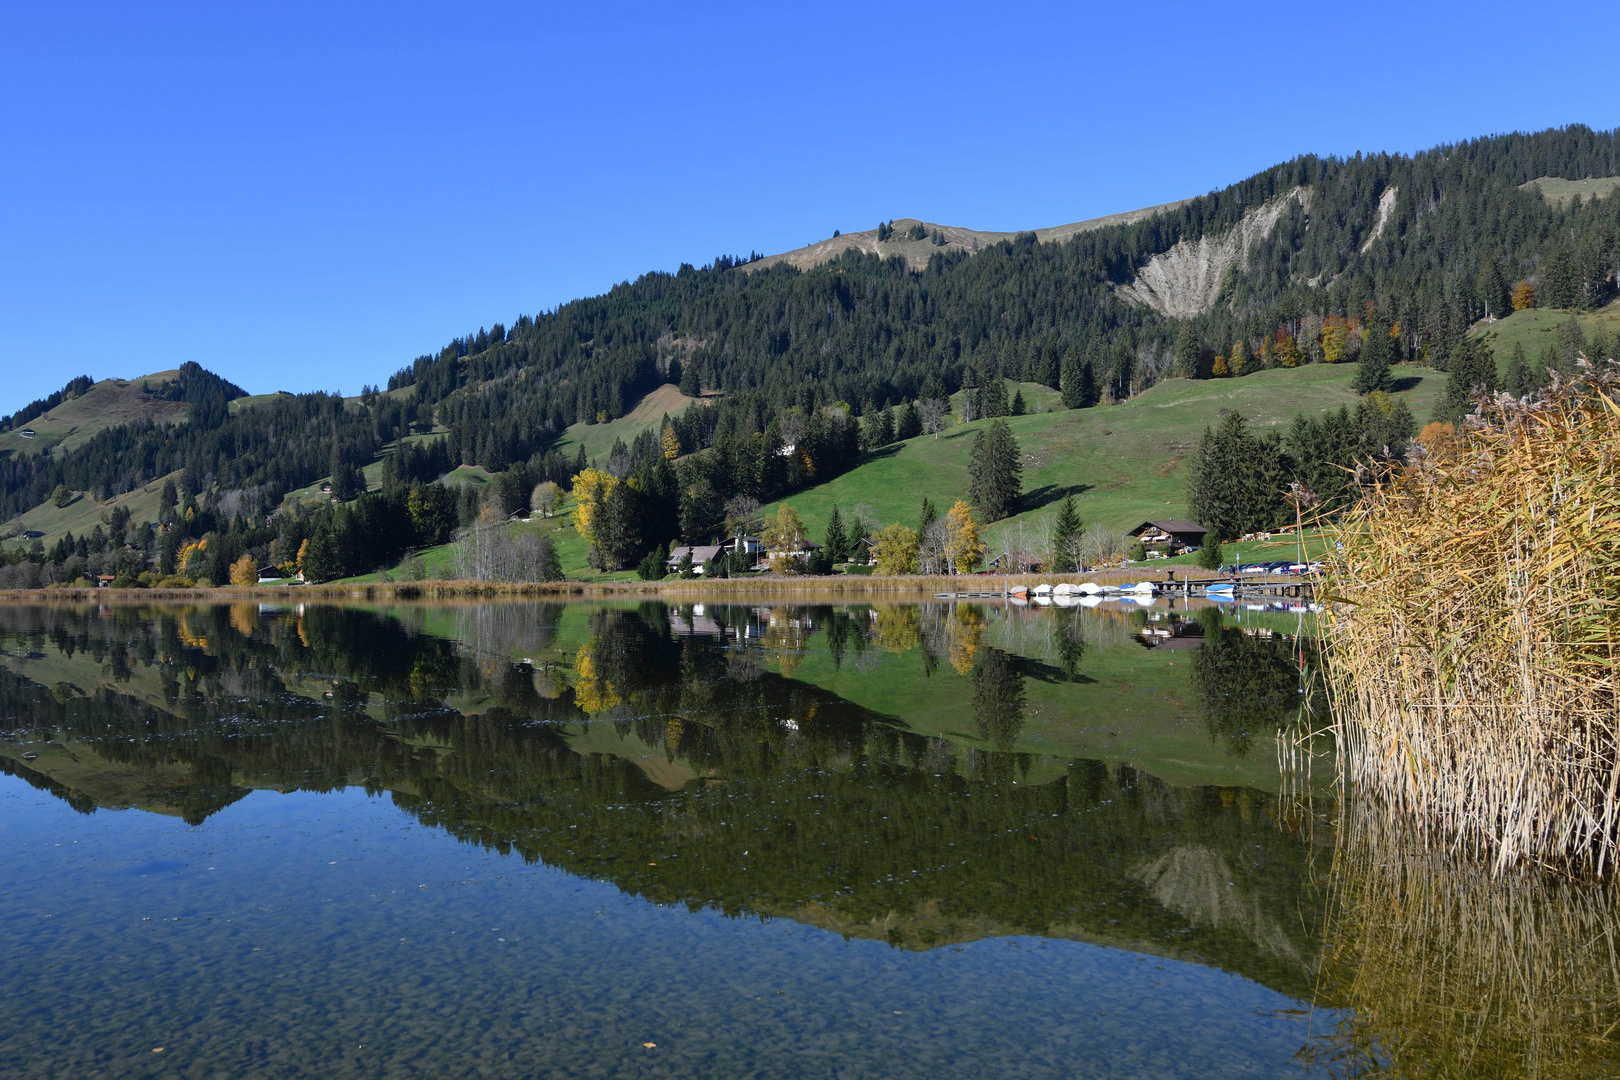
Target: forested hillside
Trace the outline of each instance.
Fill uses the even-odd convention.
[[[963,390],[979,415],[1015,411],[999,389],[1006,378],[1060,390],[1065,408],[1088,408],[1128,399],[1167,377],[1223,378],[1317,362],[1358,364],[1357,390],[1390,389],[1389,365],[1412,360],[1449,373],[1453,386],[1437,417],[1459,414],[1473,385],[1499,383],[1488,349],[1469,327],[1519,308],[1595,309],[1613,298],[1620,250],[1620,195],[1586,199],[1540,180],[1620,176],[1616,134],[1576,127],[1447,145],[1413,156],[1301,157],[1157,215],[1042,242],[1032,231],[972,253],[943,246],[923,268],[855,252],[808,270],[730,258],[643,276],[598,296],[470,334],[419,358],[356,400],[321,394],[271,396],[246,409],[226,406],[242,392],[190,363],[172,391],[191,405],[188,423],[115,426],[70,449],[0,456],[0,514],[6,518],[79,491],[99,501],[176,477],[173,535],[195,540],[241,516],[236,546],[260,559],[286,556],[287,536],[267,535],[263,517],[289,492],[330,476],[340,503],[360,492],[359,470],[406,433],[443,432],[431,450],[390,472],[395,521],[405,520],[406,490],[462,463],[503,477],[504,502],[526,502],[526,488],[544,479],[566,484],[588,463],[576,450],[603,441],[574,437],[567,456],[556,451],[566,429],[614,422],[666,381],[696,400],[661,430],[613,444],[594,459],[619,505],[609,516],[625,534],[596,553],[605,564],[626,566],[662,542],[719,528],[727,502],[741,496],[764,502],[831,479],[912,426],[944,424],[943,406]],[[381,558],[443,530],[437,525],[363,552],[352,558]],[[1542,357],[1532,355],[1515,377],[1534,383]],[[452,518],[463,525],[478,508],[459,496]],[[275,526],[313,537],[317,522]]]

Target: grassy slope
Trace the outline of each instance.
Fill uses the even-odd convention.
[[[1574,315],[1579,321],[1588,339],[1599,326],[1606,328],[1610,334],[1620,334],[1620,303],[1612,303],[1595,312],[1573,312],[1566,310],[1538,308],[1520,311],[1490,324],[1481,323],[1472,328],[1471,335],[1485,339],[1491,346],[1500,372],[1505,374],[1515,343],[1522,344],[1527,358],[1533,363],[1547,346],[1553,343],[1555,329]]]
[[[1083,520],[1123,531],[1149,519],[1186,515],[1186,462],[1205,426],[1215,424],[1226,410],[1235,409],[1262,428],[1285,426],[1298,411],[1314,414],[1359,400],[1350,387],[1354,365],[1311,365],[1297,369],[1264,371],[1243,378],[1202,381],[1168,380],[1121,405],[1007,418],[1025,454],[1023,512],[987,530],[987,539],[1011,541],[1021,523],[1033,527],[1066,492],[1075,492]],[[863,503],[883,522],[915,523],[924,494],[943,511],[969,491],[968,463],[974,435],[986,425],[983,421],[953,426],[937,439],[926,435],[879,451],[849,473],[787,498],[819,539],[834,503],[847,510]],[[1400,393],[1420,423],[1427,419],[1444,385],[1444,376],[1425,368],[1400,367],[1395,376],[1409,385]]]
[[[61,404],[22,426],[37,432],[37,438],[25,439],[17,432],[0,433],[0,453],[11,450],[24,455],[36,454],[58,446],[73,449],[104,429],[148,418],[172,423],[189,416],[190,406],[185,403],[155,399],[140,390],[143,381],[155,388],[177,377],[178,371],[165,371],[130,380],[108,379],[96,383],[83,394]]]
[[[1547,201],[1555,203],[1566,203],[1578,193],[1585,199],[1606,196],[1620,188],[1620,177],[1609,177],[1577,180],[1549,177],[1542,177],[1522,185],[1522,189],[1537,188]]]
[[[700,399],[683,396],[674,384],[664,383],[644,397],[631,412],[620,418],[603,424],[573,424],[566,429],[556,445],[570,455],[576,452],[582,444],[589,459],[600,461],[607,457],[616,439],[622,439],[627,446],[644,430],[658,427],[663,416],[678,414]]]
[[[115,508],[122,505],[130,509],[132,522],[157,521],[159,509],[159,500],[164,481],[171,477],[178,482],[180,474],[176,472],[104,503],[97,503],[88,493],[82,493],[71,503],[61,509],[47,502],[26,512],[14,519],[23,529],[45,533],[42,542],[48,548],[70,530],[76,537],[91,533],[96,525],[108,519]],[[17,539],[7,543],[8,547],[32,545],[32,539]]]

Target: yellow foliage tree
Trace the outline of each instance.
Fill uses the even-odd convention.
[[[1233,376],[1240,376],[1249,374],[1252,370],[1252,362],[1247,343],[1244,339],[1238,338],[1233,344],[1229,354],[1228,363],[1228,369]]]
[[[306,538],[301,543],[296,556],[296,561],[295,568],[298,573],[302,573],[305,561],[310,545],[310,541]]]
[[[1213,363],[1211,373],[1213,377],[1225,377],[1230,374],[1227,359],[1224,355],[1217,355]]]
[[[958,573],[969,573],[982,561],[983,547],[970,505],[962,500],[957,500],[946,516],[946,554],[949,561]]]
[[[917,574],[919,562],[919,538],[916,531],[900,523],[893,523],[881,530],[874,539],[874,552],[876,557],[877,573],[885,575]]]
[[[1275,342],[1272,351],[1277,363],[1284,368],[1297,368],[1301,362],[1301,357],[1293,335],[1285,328],[1279,328],[1275,337]]]
[[[1340,316],[1330,315],[1325,319],[1321,334],[1321,340],[1323,359],[1325,363],[1335,364],[1347,359],[1351,337],[1351,328],[1349,322]]]
[[[256,565],[251,555],[245,554],[240,558],[232,563],[230,569],[230,585],[235,586],[250,586],[256,584],[257,580]]]
[[[621,481],[613,474],[593,468],[587,468],[573,478],[571,494],[577,504],[574,514],[574,525],[578,534],[587,539],[591,539],[596,513],[607,497]]]
[[[1511,296],[1511,303],[1514,311],[1530,309],[1536,307],[1536,301],[1534,289],[1530,282],[1525,279],[1520,279],[1513,288]]]
[[[794,509],[784,502],[779,508],[775,518],[767,518],[760,538],[767,551],[774,552],[798,551],[804,549],[805,539],[802,520]]]
[[[662,437],[662,450],[666,459],[673,460],[679,457],[681,448],[678,434],[673,425],[666,425],[663,430]]]

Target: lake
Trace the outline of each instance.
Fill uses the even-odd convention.
[[[417,605],[15,606],[0,608],[0,916],[0,1056],[8,1076],[1148,1077],[1611,1074],[1618,1007],[1613,890],[1535,879],[1498,882],[1449,865],[1324,787],[1278,771],[1277,730],[1326,723],[1310,616],[1296,610],[1186,610],[1158,605],[499,603]]]

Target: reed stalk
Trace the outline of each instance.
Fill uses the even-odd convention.
[[[1488,866],[1433,849],[1406,823],[1365,800],[1341,805],[1312,1025],[1315,1032],[1306,1054],[1334,1075],[1447,1078],[1610,1078],[1620,1067],[1620,887],[1614,882],[1584,883],[1524,870],[1497,875]]]
[[[1553,385],[1539,402],[1484,398],[1459,431],[1415,452],[1412,462],[1387,475],[1330,533],[1339,546],[1327,569],[1327,673],[1332,691],[1333,724],[1345,778],[1417,827],[1429,842],[1487,858],[1496,872],[1526,862],[1565,873],[1601,877],[1613,870],[1620,838],[1620,758],[1617,754],[1616,644],[1620,634],[1620,410],[1615,401],[1620,374],[1612,362],[1599,369],[1583,362],[1578,378]]]

